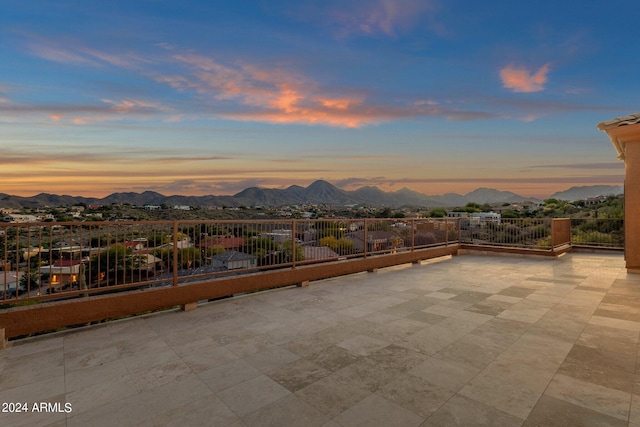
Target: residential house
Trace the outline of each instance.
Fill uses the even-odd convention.
[[[11,271],[7,271],[0,274],[0,297],[4,297],[6,292],[6,297],[11,297],[15,295],[18,291],[20,281],[24,273],[22,272]]]
[[[132,256],[137,269],[141,271],[145,271],[152,272],[156,273],[164,271],[163,266],[163,260],[150,253],[148,249],[143,249],[133,253]]]
[[[82,261],[74,259],[66,260],[68,259],[58,259],[53,264],[39,267],[39,274],[48,276],[48,283],[53,286],[59,286],[79,281],[79,277]]]
[[[215,268],[220,268],[226,270],[257,268],[257,258],[256,256],[236,251],[228,251],[221,254],[215,255],[211,257],[211,265]]]
[[[277,243],[281,244],[286,241],[290,241],[292,238],[292,229],[279,229],[271,232],[267,232],[261,233],[260,237],[266,238],[270,238]]]
[[[193,247],[193,245],[190,240],[189,238],[184,238],[177,241],[176,244],[177,249],[183,249]],[[174,247],[174,245],[171,241],[171,243],[167,243],[160,246],[159,247],[159,248],[164,249],[171,249],[171,251]]]
[[[32,215],[10,214],[4,216],[4,220],[5,222],[16,223],[20,223],[37,222],[38,220],[36,216]]]
[[[145,238],[139,238],[137,239],[133,239],[129,241],[123,243],[123,247],[124,246],[133,250],[134,251],[138,251],[142,250],[146,248],[147,239]]]
[[[367,252],[371,252],[389,250],[404,246],[404,241],[396,233],[389,231],[378,230],[366,232],[366,244],[365,241],[365,230],[344,234],[345,238],[353,242],[355,250],[361,252],[365,251],[365,246]]]
[[[302,246],[303,253],[305,261],[325,261],[333,259],[337,260],[340,255],[328,247],[324,246]]]
[[[584,201],[585,205],[596,205],[604,202],[608,199],[607,198],[606,196],[596,196],[598,197],[593,197],[589,198]]]
[[[470,215],[471,225],[476,225],[489,223],[493,223],[500,224],[501,222],[501,214],[493,212],[475,212]]]
[[[443,221],[435,221],[426,219],[428,220],[417,222],[415,223],[415,227],[417,231],[448,230],[455,230],[457,226],[457,222],[453,220],[447,222]]]

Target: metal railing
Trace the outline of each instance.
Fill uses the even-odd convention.
[[[95,222],[0,224],[0,309],[0,346],[6,338],[16,338],[76,325],[82,325],[175,307],[192,310],[200,301],[213,300],[239,294],[292,285],[303,286],[310,281],[457,254],[460,249],[558,256],[575,244],[603,244],[603,238],[586,237],[588,232],[622,233],[622,224],[594,223],[576,223],[573,232],[570,219],[513,219],[477,223],[458,218],[436,219],[331,219],[309,220]],[[50,304],[36,303],[62,299],[66,300]],[[101,294],[111,294],[94,298],[84,297]],[[29,307],[12,307],[33,304]]]
[[[548,250],[552,249],[552,218],[519,218],[515,219],[485,218],[462,218],[460,226],[461,230],[461,242],[467,244],[539,249]]]
[[[624,219],[571,219],[571,244],[575,246],[599,247],[606,248],[624,248]]]
[[[55,299],[112,292],[134,288],[140,289],[182,285],[207,279],[356,258],[384,255],[459,242],[459,220],[444,218],[440,219],[276,220],[238,221],[196,221],[89,222],[0,224],[0,303]]]
[[[508,219],[484,218],[371,219],[272,220],[240,221],[155,221],[39,223],[0,223],[0,303],[8,304],[107,293],[135,288],[141,289],[177,286],[209,279],[351,259],[379,256],[453,244],[462,244],[552,251],[558,242],[555,236],[560,228],[565,235],[560,243],[569,243],[576,246],[623,248],[623,221],[606,219],[588,220],[559,220],[532,218]]]

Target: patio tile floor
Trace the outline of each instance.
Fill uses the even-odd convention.
[[[192,312],[171,311],[10,342],[0,353],[0,426],[199,426],[516,426],[640,426],[640,275],[627,275],[621,254],[574,253],[555,259],[532,257],[466,255],[324,280],[302,288],[286,288],[203,304]]]

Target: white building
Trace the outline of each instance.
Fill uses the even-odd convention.
[[[9,214],[4,216],[4,220],[5,222],[16,223],[22,223],[37,222],[38,220],[36,216],[30,215],[13,214]]]
[[[471,224],[479,224],[492,223],[501,224],[501,214],[493,212],[478,212],[474,213],[471,213]]]

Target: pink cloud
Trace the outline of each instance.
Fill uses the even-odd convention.
[[[100,61],[117,67],[128,68],[134,68],[138,66],[138,63],[143,62],[149,63],[151,62],[133,54],[113,54],[83,47],[78,49],[88,57],[92,59],[96,59]]]
[[[439,105],[439,102],[434,100],[419,100],[414,102],[414,105],[419,106],[425,105],[434,106]]]
[[[523,92],[527,93],[540,91],[544,89],[544,85],[547,81],[547,75],[551,65],[548,63],[544,65],[534,73],[531,72],[522,66],[509,65],[500,70],[500,76],[505,88],[510,89],[514,92]]]
[[[77,40],[56,40],[50,39],[34,34],[24,34],[27,38],[25,45],[32,55],[51,61],[66,64],[84,65],[95,67],[100,67],[106,64],[118,67],[131,69],[136,68],[142,63],[147,63],[151,62],[131,53],[121,53],[115,54],[89,48],[85,46]]]
[[[540,118],[545,116],[547,114],[541,113],[528,113],[530,114],[525,114],[520,120],[527,123],[532,122]]]
[[[153,110],[165,112],[171,112],[171,109],[160,104],[155,102],[144,101],[135,99],[125,99],[118,101],[111,100],[107,99],[102,99],[101,101],[107,104],[111,104],[112,105],[111,109],[115,112],[120,113],[128,113],[133,111],[140,112],[149,112]]]
[[[93,66],[98,66],[99,64],[95,61],[81,54],[70,51],[70,50],[54,46],[37,43],[29,43],[28,47],[32,54],[38,57],[51,61],[66,64],[77,64]]]
[[[400,2],[395,0],[368,0],[364,1],[347,3],[340,2],[338,7],[328,8],[330,24],[339,26],[336,33],[340,38],[356,34],[374,35],[379,34],[395,37],[398,32],[414,27],[423,15],[434,10],[434,2],[425,0],[405,0]]]

